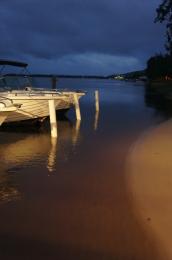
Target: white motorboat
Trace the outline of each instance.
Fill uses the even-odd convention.
[[[67,91],[49,90],[34,88],[32,86],[28,76],[23,76],[22,89],[20,84],[18,85],[18,89],[13,89],[8,82],[9,74],[2,75],[2,69],[1,72],[0,85],[2,88],[0,91],[0,115],[2,109],[10,110],[6,114],[2,113],[7,117],[1,117],[5,119],[0,120],[0,126],[2,123],[17,122],[34,119],[42,120],[49,115],[49,107],[48,100],[54,100],[56,112],[58,110],[68,110],[74,105],[75,101],[74,94],[79,101],[79,98],[86,94],[81,91]],[[7,66],[12,66],[26,68],[28,64],[24,63],[4,60],[0,60],[0,65],[4,67]]]

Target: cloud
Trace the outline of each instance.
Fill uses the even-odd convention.
[[[37,67],[37,72],[40,73],[42,72],[47,73],[51,71],[53,73],[62,74],[66,73],[71,75],[75,74],[79,67],[80,74],[85,75],[87,74],[92,75],[105,75],[114,74],[114,70],[117,73],[121,73],[123,72],[123,68],[125,67],[127,71],[131,71],[135,69],[136,67],[142,69],[143,65],[138,59],[134,57],[120,56],[116,56],[104,54],[94,53],[83,53],[85,54],[67,55],[62,57],[56,60],[47,60],[37,59],[37,63],[32,64],[32,59],[30,62],[31,65]]]
[[[155,10],[159,3],[159,0],[145,1],[131,0],[128,4],[128,0],[89,0],[85,1],[75,0],[51,0],[47,1],[37,0],[1,0],[0,7],[0,32],[2,36],[0,43],[0,57],[7,58],[25,59],[31,61],[33,71],[37,71],[37,67],[33,64],[43,62],[41,67],[44,71],[49,69],[47,64],[54,64],[57,68],[60,61],[67,66],[62,66],[65,72],[70,74],[70,66],[72,58],[76,74],[81,72],[81,69],[87,73],[102,71],[102,73],[104,68],[104,73],[111,68],[108,64],[113,62],[114,70],[119,68],[126,71],[129,67],[127,60],[130,61],[130,67],[133,68],[133,59],[138,62],[135,63],[136,69],[144,65],[147,58],[157,52],[160,52],[163,48],[163,26],[154,24]],[[117,57],[120,57],[121,62],[116,65]],[[50,65],[49,70],[53,70]]]

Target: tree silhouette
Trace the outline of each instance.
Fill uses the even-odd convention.
[[[164,56],[160,54],[150,58],[147,62],[147,68],[146,72],[149,79],[171,79],[172,77],[172,56],[170,55],[166,55]]]
[[[165,22],[166,24],[166,31],[167,41],[165,45],[167,51],[170,56],[172,56],[172,0],[163,0],[162,5],[161,3],[157,9],[156,8],[157,15],[155,19],[155,22],[159,22],[161,23]]]

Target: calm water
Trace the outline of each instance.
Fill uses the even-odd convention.
[[[146,224],[141,221],[135,212],[132,195],[128,186],[126,175],[126,162],[132,146],[144,132],[166,120],[165,116],[146,104],[144,86],[140,84],[98,80],[63,80],[58,82],[58,88],[83,89],[88,91],[86,96],[80,101],[82,118],[81,124],[76,124],[74,110],[68,113],[69,120],[58,122],[59,130],[59,137],[57,141],[51,140],[49,131],[46,127],[36,131],[0,131],[0,138],[0,221],[0,259],[80,259],[84,260],[139,259],[163,259],[163,253],[155,235],[152,231],[145,228]],[[94,107],[94,89],[99,89],[100,95],[100,112],[96,115]],[[45,86],[49,82],[42,81],[41,86]]]

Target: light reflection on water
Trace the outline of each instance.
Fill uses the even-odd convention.
[[[22,171],[26,168],[32,169],[38,165],[42,167],[46,167],[48,171],[48,174],[52,174],[56,169],[56,163],[58,160],[58,156],[60,161],[67,161],[67,158],[71,151],[74,152],[75,146],[79,141],[80,137],[80,121],[76,122],[74,125],[67,121],[62,121],[58,123],[58,125],[60,138],[58,139],[50,137],[50,133],[48,132],[34,134],[30,133],[24,135],[20,133],[17,134],[13,133],[4,132],[0,134],[1,139],[3,139],[3,144],[1,144],[0,149],[1,166],[0,167],[0,202],[10,201],[18,199],[21,197],[20,193],[10,180],[10,179],[14,179],[12,175],[18,174],[17,173]],[[4,141],[7,140],[7,143]]]
[[[158,240],[151,232],[145,232],[144,228],[135,215],[125,176],[125,162],[132,145],[146,129],[157,124],[161,118],[157,117],[153,108],[147,108],[144,99],[144,87],[122,82],[91,80],[59,80],[59,88],[75,88],[87,90],[87,96],[81,100],[81,109],[82,121],[76,123],[74,111],[68,112],[69,121],[58,121],[59,135],[57,140],[51,139],[50,134],[47,128],[37,132],[0,132],[0,156],[1,160],[0,171],[0,214],[1,218],[0,227],[0,256],[3,260],[6,255],[10,259],[19,259],[19,257],[31,259],[92,259],[96,260],[127,259],[162,259],[161,250]],[[95,113],[94,94],[94,89],[99,89],[100,95],[100,113]]]

